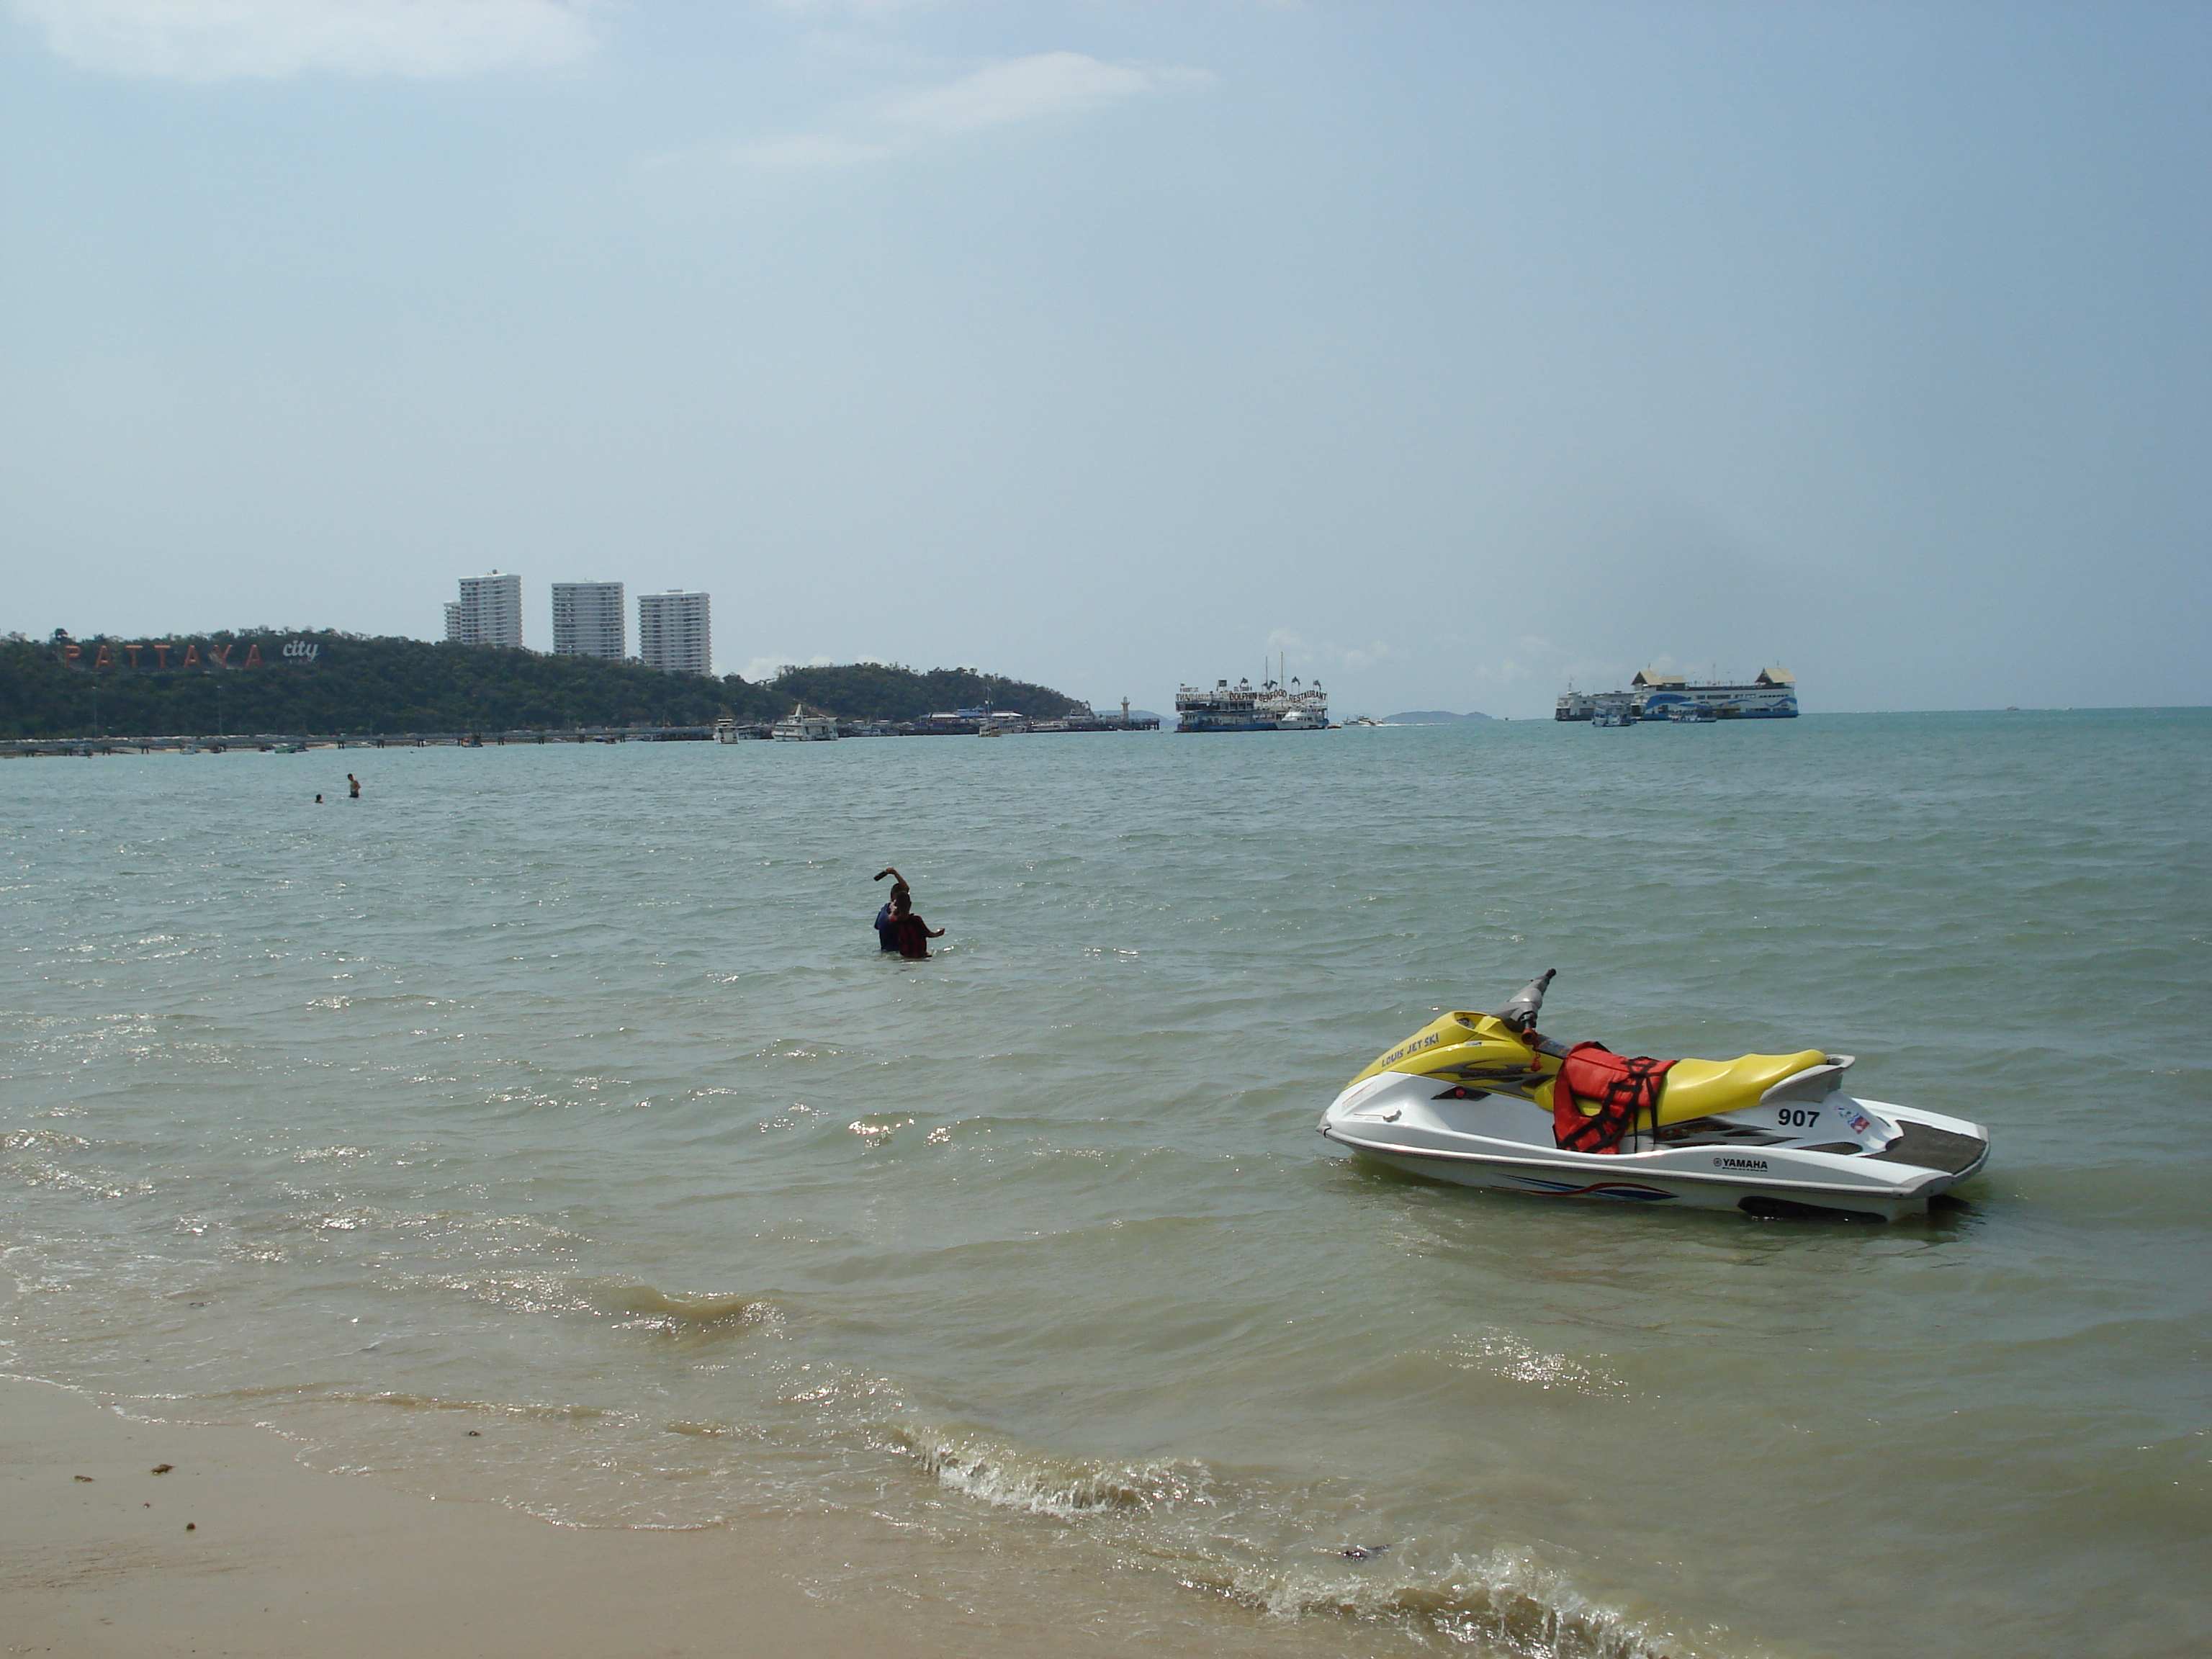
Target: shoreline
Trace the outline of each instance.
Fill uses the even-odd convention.
[[[286,1441],[261,1428],[149,1422],[123,1416],[114,1398],[18,1376],[0,1376],[0,1620],[9,1652],[128,1659],[219,1653],[241,1659],[382,1659],[392,1654],[495,1659],[605,1659],[714,1653],[768,1659],[882,1659],[889,1654],[1011,1653],[1028,1648],[988,1629],[917,1630],[914,1615],[823,1605],[781,1572],[779,1541],[733,1528],[652,1531],[560,1527],[495,1504],[413,1496],[360,1475],[323,1474],[296,1460]]]

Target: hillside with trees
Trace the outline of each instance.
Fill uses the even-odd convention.
[[[898,720],[980,702],[1045,718],[1067,711],[1072,701],[1052,689],[967,669],[915,670],[872,664],[786,669],[770,682],[665,673],[631,662],[321,631],[268,629],[147,640],[0,640],[0,738],[279,733],[356,736],[635,726],[700,726],[721,719],[775,720],[799,702],[846,719]]]
[[[865,663],[840,666],[785,667],[767,687],[779,714],[788,712],[793,699],[847,718],[912,721],[931,713],[988,705],[1036,718],[1053,718],[1067,713],[1074,705],[1072,699],[1051,689],[965,668],[934,669],[921,673],[904,667]]]

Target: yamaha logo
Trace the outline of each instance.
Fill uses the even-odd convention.
[[[1715,1166],[1719,1169],[1765,1171],[1769,1168],[1766,1159],[1759,1158],[1720,1157],[1714,1159]]]

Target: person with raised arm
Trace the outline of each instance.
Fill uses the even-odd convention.
[[[896,935],[893,908],[903,900],[910,905],[910,889],[904,878],[892,866],[886,866],[872,878],[879,882],[889,877],[893,878],[893,884],[887,900],[878,911],[873,924],[878,936],[880,951],[886,953],[896,953],[900,948]]]

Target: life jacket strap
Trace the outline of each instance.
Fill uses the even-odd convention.
[[[1659,1092],[1665,1074],[1676,1060],[1618,1056],[1595,1042],[1576,1044],[1567,1052],[1553,1086],[1555,1144],[1564,1149],[1597,1153],[1616,1153],[1623,1139],[1636,1132],[1646,1115],[1656,1133]],[[1593,1115],[1583,1113],[1584,1099],[1597,1107]]]

